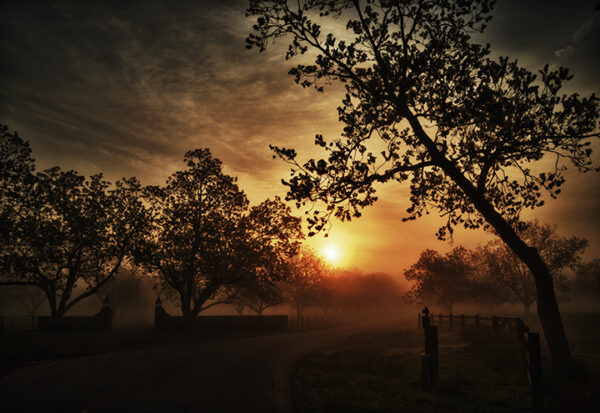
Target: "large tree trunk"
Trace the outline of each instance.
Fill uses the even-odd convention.
[[[488,223],[494,228],[499,236],[506,244],[527,266],[533,275],[536,287],[538,313],[546,339],[554,367],[562,374],[568,372],[572,365],[572,358],[558,307],[552,278],[548,269],[536,249],[528,246],[519,236],[513,228],[486,198],[483,191],[475,187],[451,161],[446,158],[422,127],[418,119],[410,110],[405,102],[400,102],[399,107],[422,144],[426,147],[432,159],[461,189]]]
[[[536,287],[537,299],[537,307],[538,313],[548,345],[553,364],[562,373],[568,372],[572,366],[572,360],[567,338],[564,329],[555,293],[553,279],[546,265],[541,258],[537,250],[532,248],[525,252],[525,258],[523,259],[530,269],[533,275]]]

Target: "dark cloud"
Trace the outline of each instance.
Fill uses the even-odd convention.
[[[244,19],[245,2],[145,2],[63,2],[39,4],[9,4],[4,10],[5,22],[1,39],[3,61],[0,94],[0,119],[32,140],[35,153],[47,164],[59,163],[91,171],[80,158],[93,159],[93,166],[108,170],[146,175],[149,168],[159,170],[181,158],[186,150],[196,147],[210,147],[214,154],[222,158],[233,172],[265,177],[276,167],[267,149],[282,134],[295,135],[307,127],[301,124],[307,118],[319,118],[318,104],[310,93],[299,92],[287,73],[286,63],[279,59],[277,65],[265,64],[265,56],[245,49],[244,39],[251,24]]]
[[[597,92],[600,88],[600,15],[598,0],[575,0],[567,2],[563,0],[504,0],[498,2],[493,13],[493,19],[481,40],[490,42],[494,53],[517,58],[532,70],[537,70],[547,63],[568,67],[575,76],[571,86],[576,91]]]

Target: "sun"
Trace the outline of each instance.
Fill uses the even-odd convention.
[[[335,263],[339,260],[340,256],[340,251],[339,249],[336,245],[330,244],[325,247],[323,251],[323,255],[326,260],[331,263]]]

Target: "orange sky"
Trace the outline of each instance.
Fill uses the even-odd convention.
[[[289,167],[271,156],[268,144],[296,148],[302,161],[318,155],[312,141],[318,132],[331,139],[341,132],[335,109],[339,102],[339,93],[334,89],[322,94],[296,86],[287,72],[292,64],[282,58],[283,43],[262,54],[244,49],[244,40],[251,23],[244,18],[245,1],[171,3],[157,0],[127,3],[115,8],[108,3],[53,2],[33,7],[13,5],[2,10],[6,22],[1,45],[4,62],[0,79],[0,121],[30,140],[40,168],[57,165],[86,174],[102,172],[111,180],[135,174],[146,184],[162,184],[168,175],[182,166],[183,154],[189,149],[207,147],[224,163],[226,172],[239,177],[240,185],[253,203],[286,192],[279,180],[288,176]],[[574,2],[566,13],[562,2],[526,2],[506,1],[499,5],[484,41],[490,41],[495,53],[517,57],[532,70],[546,63],[569,65],[576,76],[570,89],[586,94],[600,89],[598,51],[600,21],[590,2]],[[333,222],[328,242],[340,248],[340,265],[359,267],[366,271],[384,271],[399,275],[416,260],[423,249],[449,250],[450,243],[437,241],[434,235],[443,220],[433,216],[407,223],[400,222],[408,205],[407,187],[390,184],[379,189],[380,202],[364,211],[362,219],[348,223]],[[600,193],[599,174],[569,174],[560,198],[535,211],[525,213],[525,218],[538,218],[541,222],[557,224],[561,235],[586,237],[591,243],[585,258],[600,257]],[[471,248],[487,238],[481,231],[457,231],[454,242]],[[308,243],[321,250],[327,243],[320,234]]]

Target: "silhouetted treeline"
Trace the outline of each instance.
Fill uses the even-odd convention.
[[[31,314],[39,310],[41,290],[53,317],[60,317],[81,301],[95,295],[103,299],[108,296],[118,311],[126,311],[121,302],[131,300],[140,284],[132,271],[153,279],[161,292],[178,303],[184,316],[192,319],[201,311],[220,303],[229,303],[241,294],[253,298],[289,276],[288,264],[297,251],[302,235],[299,218],[292,216],[288,207],[278,198],[250,207],[245,194],[237,185],[237,179],[223,173],[220,161],[212,157],[208,149],[190,151],[185,156],[186,168],[171,175],[163,186],[144,186],[135,178],[123,179],[111,184],[101,174],[85,177],[74,171],[64,171],[58,166],[41,171],[36,170],[29,143],[0,125],[0,284],[23,302]]]
[[[536,300],[536,289],[534,279],[530,271],[506,245],[497,239],[470,251],[460,245],[444,255],[432,250],[422,252],[418,261],[405,272],[405,278],[412,283],[412,288],[405,296],[406,301],[439,306],[441,311],[452,313],[456,304],[474,304],[488,311],[502,304],[519,304],[527,314]],[[549,268],[560,299],[575,301],[600,298],[600,267],[598,259],[588,262],[583,262],[582,255],[588,244],[587,240],[576,237],[567,238],[559,235],[555,226],[541,224],[537,221],[522,223],[519,228],[519,234],[526,242],[537,250]]]
[[[186,167],[172,174],[163,186],[145,186],[135,178],[123,179],[111,184],[99,174],[88,177],[56,167],[37,172],[29,144],[3,126],[0,150],[1,176],[0,293],[20,302],[30,315],[35,315],[45,302],[52,316],[60,317],[87,297],[97,297],[101,302],[110,301],[116,316],[121,317],[141,306],[150,306],[148,284],[153,284],[163,298],[177,304],[186,319],[193,319],[201,312],[220,304],[231,304],[240,314],[246,309],[259,315],[269,307],[286,304],[300,317],[308,307],[313,311],[357,311],[400,301],[401,294],[395,281],[388,274],[364,274],[357,272],[334,273],[314,250],[298,248],[303,237],[299,218],[292,216],[289,208],[277,197],[251,207],[236,178],[223,174],[221,162],[206,149],[190,150],[184,157]]]

